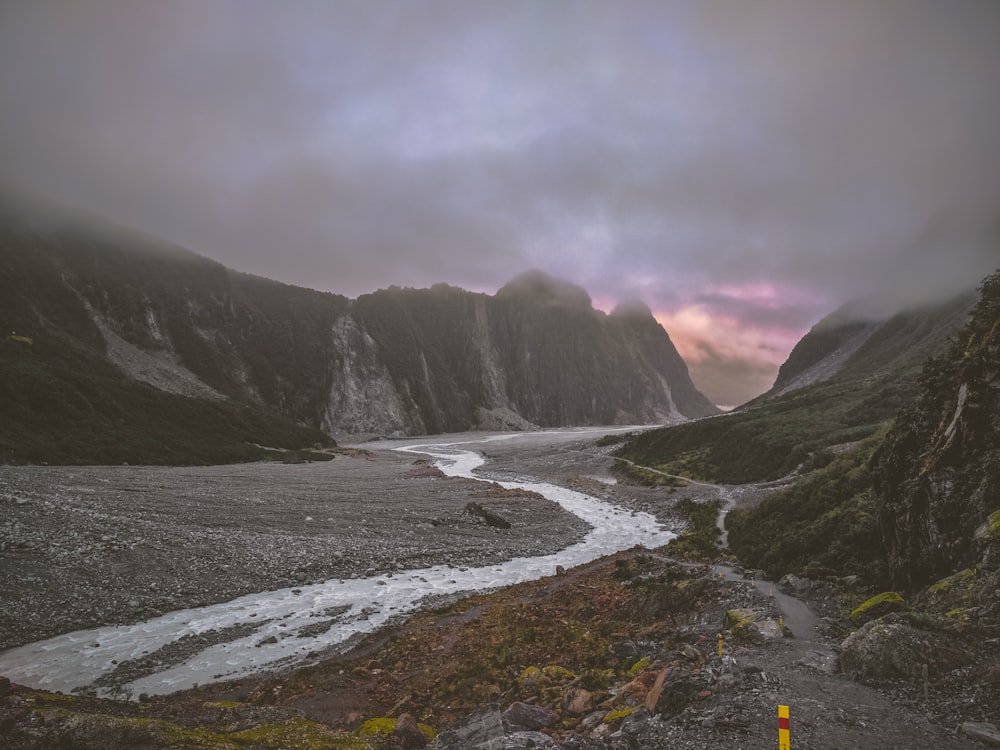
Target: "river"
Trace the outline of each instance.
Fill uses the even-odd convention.
[[[493,589],[554,574],[558,565],[567,568],[637,545],[657,548],[674,537],[647,513],[625,510],[577,491],[527,478],[498,482],[505,488],[535,491],[587,522],[592,527],[583,540],[554,554],[516,558],[497,564],[474,568],[459,568],[443,565],[360,578],[332,579],[321,583],[248,595],[215,605],[177,611],[138,623],[76,631],[0,653],[0,673],[17,683],[52,691],[80,691],[131,696],[168,693],[197,685],[300,664],[336,647],[345,648],[355,639],[415,610],[438,597]],[[473,477],[485,461],[481,454],[463,447],[524,436],[507,434],[466,440],[397,446],[395,450],[428,455],[447,476]]]

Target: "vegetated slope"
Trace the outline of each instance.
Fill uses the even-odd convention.
[[[919,398],[900,414],[888,436],[874,456],[872,466],[879,523],[893,580],[897,586],[913,589],[962,568],[978,564],[991,569],[1000,568],[1000,270],[983,281],[980,299],[966,324],[943,356],[930,360],[923,369]]]
[[[788,489],[770,495],[754,508],[730,510],[726,518],[729,547],[746,566],[764,570],[770,579],[777,580],[787,573],[814,578],[821,578],[832,575],[858,575],[868,583],[882,585],[888,580],[885,558],[878,529],[876,504],[871,488],[871,476],[868,465],[871,455],[884,436],[884,430],[837,456],[827,452],[821,459],[826,464],[810,472]]]
[[[860,440],[871,435],[917,393],[921,362],[946,348],[948,338],[962,325],[976,297],[970,293],[933,306],[901,312],[879,323],[845,321],[842,310],[816,326],[794,349],[774,389],[764,396],[725,416],[647,432],[633,437],[617,454],[644,465],[707,480],[735,483],[776,479],[789,473],[812,454],[825,447]]]
[[[271,351],[247,351],[248,358],[258,360],[256,387],[280,403],[287,392],[291,404],[281,413],[264,399],[242,398],[242,390],[227,377],[227,361],[233,353],[220,344],[213,319],[238,328],[241,314],[260,320],[268,300],[254,288],[256,281],[230,272],[211,261],[144,236],[77,218],[55,224],[6,206],[0,217],[0,318],[13,335],[4,337],[0,358],[0,460],[10,462],[107,463],[211,463],[258,458],[265,454],[255,443],[288,449],[332,442],[313,425],[295,423],[304,410],[295,406],[299,388],[308,389],[306,382],[280,384],[266,364],[293,355],[295,349],[267,336],[256,340],[274,347]]]
[[[535,273],[492,297],[441,285],[425,290],[393,288],[352,300],[238,273],[188,251],[109,223],[0,193],[0,325],[19,336],[3,349],[0,387],[5,397],[0,428],[0,460],[66,462],[202,462],[260,455],[250,442],[292,448],[324,441],[321,431],[411,434],[472,429],[678,420],[718,411],[692,386],[687,370],[666,333],[648,312],[607,316],[593,309],[585,291]]]
[[[919,395],[884,432],[835,458],[823,468],[803,477],[791,489],[772,495],[754,509],[732,511],[727,518],[730,546],[747,565],[764,568],[774,578],[789,573],[811,576],[856,574],[869,583],[911,591],[964,569],[996,570],[1000,565],[1000,275],[988,277],[966,325],[956,335],[947,352],[926,362],[921,375]]]

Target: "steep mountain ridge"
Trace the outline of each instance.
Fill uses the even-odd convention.
[[[132,408],[123,408],[107,424],[104,458],[47,454],[43,446],[53,442],[60,410],[72,412],[74,402],[85,402],[80,421],[121,400],[121,388],[162,404],[146,411],[167,411],[165,395],[254,413],[263,420],[277,418],[307,427],[308,443],[334,433],[422,434],[482,428],[664,422],[716,413],[715,407],[696,390],[668,335],[649,314],[607,315],[593,308],[586,291],[536,272],[517,278],[493,297],[439,284],[429,289],[385,289],[353,300],[239,273],[186,250],[100,221],[29,210],[0,201],[0,322],[33,342],[32,346],[5,346],[3,382],[5,417],[0,446],[6,460],[152,460],[149,451],[132,458],[126,445],[112,450],[114,421],[129,423]],[[30,391],[45,388],[48,400],[41,417]],[[30,450],[17,439],[26,432],[38,437]],[[95,392],[81,397],[81,381]],[[271,443],[264,432],[253,442]]]
[[[722,417],[647,431],[630,439],[617,454],[639,464],[695,478],[731,483],[773,480],[786,475],[832,446],[856,442],[874,434],[886,420],[890,419],[918,393],[920,368],[925,359],[946,350],[949,338],[964,322],[977,297],[971,291],[948,300],[891,314],[859,313],[856,304],[841,309],[819,322],[794,348],[770,391]]]
[[[853,378],[880,377],[889,374],[911,378],[920,368],[926,358],[942,350],[947,344],[948,337],[964,322],[975,299],[971,291],[940,303],[915,306],[905,310],[889,312],[874,305],[856,302],[848,303],[822,319],[798,342],[780,368],[774,384],[770,390],[750,402],[747,406],[755,406],[815,384],[835,379],[845,380]]]

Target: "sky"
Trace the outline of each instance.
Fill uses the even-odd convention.
[[[48,195],[169,240],[242,271],[352,297],[391,285],[422,287],[441,282],[491,293],[521,272],[535,268],[583,286],[604,311],[627,299],[642,298],[671,335],[699,388],[718,404],[734,406],[768,389],[792,346],[818,320],[846,301],[873,296],[909,305],[972,287],[1000,264],[1000,3],[990,0],[659,0],[655,1],[321,0],[5,0],[0,7],[0,181]]]

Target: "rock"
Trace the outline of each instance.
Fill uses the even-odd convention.
[[[809,592],[813,586],[813,582],[809,579],[789,574],[787,574],[778,581],[778,586],[783,592],[791,594],[800,594]]]
[[[6,677],[0,675],[0,697],[4,697],[10,693],[12,689],[10,680]]]
[[[535,731],[522,731],[512,733],[503,738],[502,745],[502,750],[529,750],[533,748],[553,748],[557,747],[552,738],[542,733]]]
[[[470,714],[463,719],[461,723],[449,730],[440,733],[437,738],[437,750],[504,750],[504,730],[498,706],[492,705]]]
[[[650,712],[654,711],[662,692],[664,683],[670,668],[664,668],[657,674],[654,682],[647,692],[645,700],[645,708]]]
[[[524,730],[538,730],[544,727],[552,726],[558,723],[560,719],[559,714],[545,707],[516,701],[509,706],[503,713],[501,717],[505,730],[510,732]]]
[[[604,710],[598,710],[586,716],[579,724],[578,730],[582,732],[586,732],[591,730],[601,724],[608,712]]]
[[[856,625],[860,626],[869,621],[877,619],[893,612],[901,611],[906,609],[906,603],[898,593],[890,591],[881,593],[867,600],[851,612],[850,619]]]
[[[681,655],[693,662],[702,662],[704,658],[700,651],[691,644],[683,644],[678,650]]]
[[[647,695],[657,679],[657,673],[649,671],[650,672],[643,672],[621,689],[621,694],[625,696],[626,704],[638,706],[645,704]]]
[[[408,713],[404,713],[398,717],[391,735],[403,750],[419,750],[427,745],[427,739],[421,732],[414,717]]]
[[[675,668],[666,668],[658,674],[656,681],[647,695],[645,706],[648,711],[670,717],[679,713],[696,699],[697,693],[705,687],[705,682],[696,678],[686,671]]]
[[[877,677],[919,677],[926,663],[930,674],[940,674],[967,664],[970,658],[963,650],[943,636],[918,629],[905,624],[886,618],[869,622],[842,642],[839,662],[841,671],[853,675]]]
[[[960,728],[962,733],[971,738],[979,740],[988,746],[993,747],[1000,747],[1000,729],[995,725],[991,723],[981,722],[964,722]]]
[[[574,715],[582,715],[593,711],[596,705],[595,695],[589,691],[579,688],[570,688],[564,696],[562,703],[563,709],[567,712]]]

